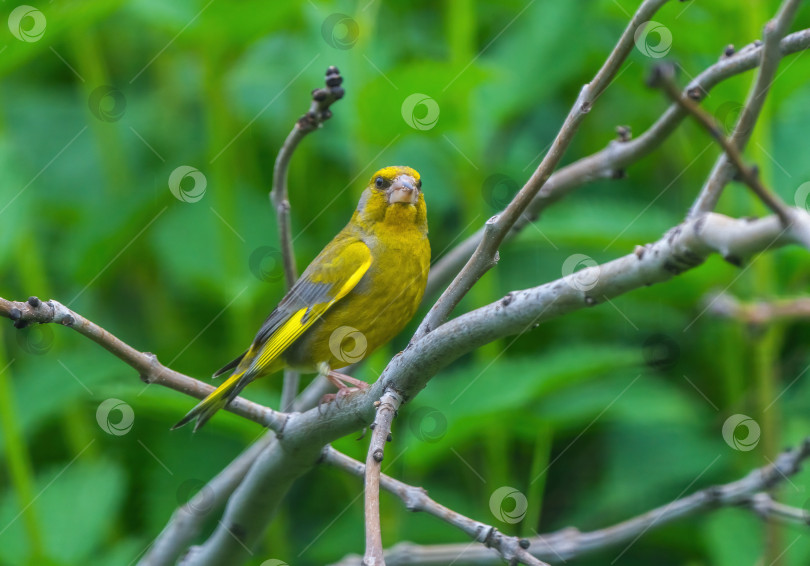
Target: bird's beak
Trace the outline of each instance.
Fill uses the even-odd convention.
[[[417,188],[415,179],[409,175],[399,175],[394,181],[388,189],[388,204],[397,203],[416,204],[419,196],[419,189]]]

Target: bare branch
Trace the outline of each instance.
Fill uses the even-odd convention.
[[[36,297],[31,297],[25,302],[13,302],[0,297],[0,315],[14,321],[15,327],[20,328],[32,323],[57,323],[71,328],[95,342],[139,372],[141,379],[148,384],[155,383],[200,399],[204,398],[215,389],[210,385],[170,369],[160,364],[154,354],[136,350],[96,324],[88,320],[54,300],[44,302]],[[238,397],[227,406],[227,410],[276,431],[282,430],[287,420],[287,415],[265,407],[243,398]]]
[[[285,279],[288,289],[292,287],[297,278],[290,222],[290,205],[288,195],[287,181],[289,164],[293,154],[299,143],[306,135],[320,127],[322,123],[332,116],[330,106],[344,96],[345,92],[341,85],[343,81],[336,66],[329,66],[326,72],[325,87],[313,90],[311,106],[307,113],[298,120],[287,137],[278,154],[275,162],[270,200],[276,211],[281,250],[283,258]]]
[[[578,129],[580,124],[597,99],[608,86],[635,45],[635,32],[641,26],[646,25],[653,15],[667,0],[644,0],[636,12],[614,48],[591,82],[583,86],[578,97],[546,154],[538,167],[527,182],[502,213],[491,218],[486,224],[484,235],[472,256],[431,309],[418,328],[414,338],[420,338],[443,323],[458,303],[481,276],[496,264],[499,247],[513,226],[525,212],[531,202],[552,174]]]
[[[712,511],[722,507],[741,506],[752,510],[765,519],[773,518],[790,522],[807,523],[807,513],[802,510],[775,502],[763,491],[775,487],[800,471],[802,462],[810,456],[810,439],[806,439],[796,448],[782,453],[773,464],[754,470],[741,479],[727,484],[707,488],[612,526],[592,532],[582,532],[575,528],[567,528],[556,532],[527,539],[529,552],[537,558],[554,562],[564,562],[598,550],[635,540],[650,530],[698,513]],[[422,566],[443,566],[450,563],[485,565],[500,563],[501,557],[482,547],[472,547],[468,544],[451,544],[424,546],[403,543],[388,551],[385,558],[388,566],[399,566],[407,564],[418,564]],[[361,562],[358,557],[348,556],[334,566],[360,566]]]
[[[558,170],[550,177],[506,236],[506,240],[513,238],[527,225],[537,219],[540,213],[578,187],[597,179],[617,177],[624,168],[644,157],[659,146],[677,127],[687,114],[676,104],[672,104],[654,124],[642,134],[626,142],[615,140],[610,142],[606,148],[592,155],[585,157]],[[702,100],[715,85],[737,74],[756,68],[760,61],[763,48],[760,44],[751,44],[730,56],[724,58],[701,73],[685,87],[684,93],[696,100]],[[481,228],[456,246],[432,266],[425,296],[428,301],[455,276],[479,245],[485,229]],[[780,43],[781,55],[791,54],[810,48],[810,28],[788,35]]]
[[[781,321],[801,320],[810,318],[810,297],[805,297],[744,303],[727,293],[720,293],[707,296],[705,303],[709,313],[719,316],[736,320],[752,326],[761,326],[772,322]]]
[[[307,113],[297,121],[278,153],[275,163],[273,177],[273,184],[270,194],[271,203],[275,209],[286,284],[287,290],[291,288],[297,278],[290,219],[290,207],[287,181],[289,164],[295,150],[302,139],[309,133],[319,128],[323,122],[331,117],[330,105],[344,96],[345,92],[342,86],[343,79],[335,66],[331,66],[326,70],[325,87],[313,90],[311,105]],[[281,411],[289,412],[298,393],[300,373],[291,369],[285,369],[281,399]]]
[[[402,401],[401,397],[393,389],[386,389],[380,399],[375,420],[372,426],[373,430],[368,451],[365,469],[365,522],[366,548],[364,560],[364,566],[384,566],[380,513],[379,491],[380,487],[381,464],[383,460],[385,444],[390,440],[392,422]]]
[[[675,68],[670,64],[656,66],[649,81],[650,86],[662,89],[668,97],[697,120],[704,127],[723,149],[727,158],[734,167],[742,181],[779,217],[784,226],[789,226],[791,222],[790,210],[784,203],[762,184],[756,167],[746,165],[739,150],[732,140],[727,139],[713,118],[695,102],[682,94],[674,81]]]
[[[532,556],[526,549],[529,545],[527,539],[521,539],[503,534],[494,527],[474,520],[438,503],[429,497],[423,488],[409,485],[384,474],[380,474],[380,486],[400,499],[411,512],[424,512],[446,522],[462,531],[475,541],[482,543],[485,548],[495,549],[505,561],[511,561],[516,559],[521,563],[533,566],[541,566],[545,564]],[[362,478],[365,474],[366,465],[336,450],[328,445],[324,450],[323,462]],[[359,556],[353,564],[363,564]],[[451,558],[442,564],[451,563]],[[397,562],[388,562],[389,566]]]
[[[774,18],[765,25],[763,32],[763,44],[759,71],[730,139],[731,143],[740,151],[744,149],[750,137],[775,77],[776,70],[783,54],[780,42],[787,32],[801,2],[800,0],[785,0]],[[735,168],[727,153],[718,158],[709,177],[702,188],[688,215],[694,217],[715,209],[724,187],[734,176]]]

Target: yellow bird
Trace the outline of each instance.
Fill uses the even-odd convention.
[[[360,360],[391,339],[409,322],[420,304],[426,285],[430,261],[426,209],[419,173],[410,167],[390,166],[376,172],[363,192],[351,220],[309,265],[298,280],[264,322],[248,350],[214,374],[214,378],[232,370],[229,377],[172,428],[179,428],[196,418],[195,431],[207,422],[215,412],[227,405],[252,381],[288,367],[305,372],[319,372],[342,390],[349,389],[346,382],[362,388],[368,384],[333,371]]]

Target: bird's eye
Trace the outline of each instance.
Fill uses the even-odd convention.
[[[375,180],[375,186],[378,188],[382,188],[384,185],[384,180],[383,178],[378,176]]]

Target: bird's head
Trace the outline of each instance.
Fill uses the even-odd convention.
[[[367,227],[379,222],[383,222],[387,225],[398,226],[416,225],[424,228],[427,233],[425,200],[421,189],[422,183],[419,173],[415,170],[406,166],[390,166],[381,169],[374,173],[362,195],[356,211],[356,216],[359,223]]]

